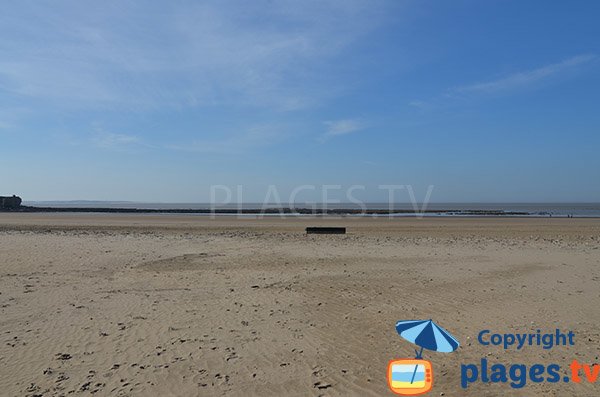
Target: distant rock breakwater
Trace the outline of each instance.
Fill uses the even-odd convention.
[[[282,207],[231,209],[233,208],[177,209],[151,209],[129,208],[111,208],[101,207],[93,208],[71,207],[46,207],[20,206],[16,208],[0,208],[5,211],[33,213],[38,212],[65,213],[119,213],[142,214],[194,214],[253,215],[364,215],[416,215],[427,214],[431,215],[476,216],[526,216],[531,214],[527,212],[496,210],[429,210],[417,211],[405,209],[375,209],[315,208],[296,208]]]

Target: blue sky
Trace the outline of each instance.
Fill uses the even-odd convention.
[[[73,199],[184,202],[207,202],[211,185],[244,185],[244,201],[262,201],[270,184],[276,185],[283,200],[295,186],[309,184],[367,185],[356,197],[369,201],[383,201],[388,195],[375,188],[380,184],[412,184],[419,200],[433,184],[432,202],[548,202],[575,201],[600,202],[600,1],[379,1],[375,0],[150,2],[120,1],[21,1],[4,1],[0,20],[0,194],[19,194],[26,200],[69,200]]]

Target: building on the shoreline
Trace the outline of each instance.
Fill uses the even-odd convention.
[[[20,207],[22,202],[21,198],[15,195],[11,196],[0,196],[0,209],[16,209]]]

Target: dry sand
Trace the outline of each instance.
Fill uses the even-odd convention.
[[[504,384],[475,383],[465,391],[460,388],[460,363],[478,363],[483,356],[493,363],[557,363],[566,367],[574,357],[589,364],[600,360],[600,220],[590,219],[286,219],[268,218],[262,220],[196,216],[49,214],[0,214],[0,395],[141,395],[145,396],[246,395],[389,395],[385,376],[388,359],[413,356],[413,346],[396,335],[394,324],[399,319],[433,319],[459,338],[462,346],[452,354],[429,352],[424,356],[432,361],[435,375],[433,395],[460,396],[532,395],[599,396],[600,384],[530,384],[517,391]],[[574,330],[576,345],[548,350],[529,346],[518,352],[477,344],[477,333],[485,328],[500,332]],[[303,227],[316,225],[347,226],[350,234],[305,236]]]

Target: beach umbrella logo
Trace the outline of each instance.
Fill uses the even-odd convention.
[[[409,320],[396,322],[396,329],[400,336],[406,340],[421,348],[415,350],[416,355],[414,359],[405,358],[401,359],[391,360],[388,365],[387,378],[390,389],[395,393],[400,395],[411,396],[419,395],[429,392],[433,386],[433,368],[431,362],[422,358],[423,350],[425,349],[433,351],[447,353],[455,351],[459,347],[459,342],[447,331],[435,323],[431,320]]]

